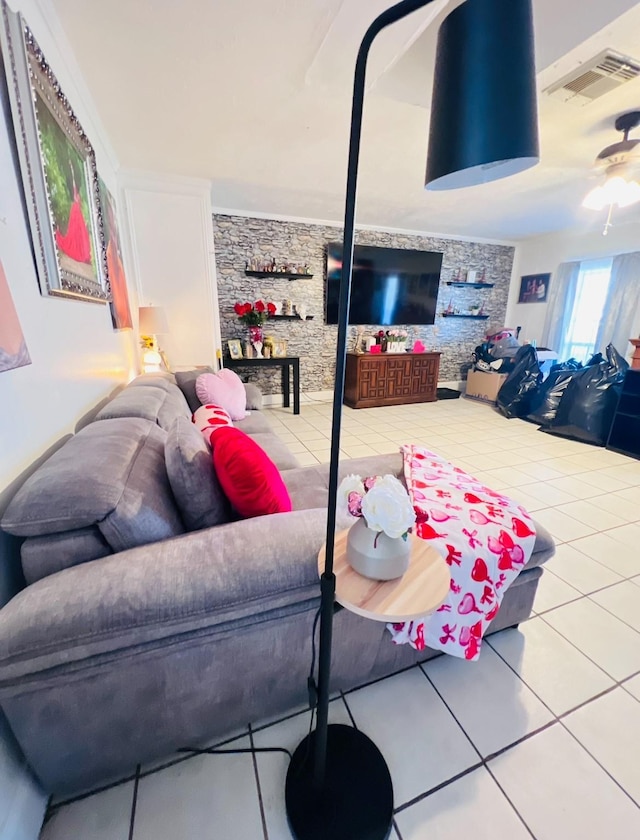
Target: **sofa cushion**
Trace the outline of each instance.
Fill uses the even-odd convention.
[[[232,420],[242,420],[246,415],[246,392],[242,382],[236,373],[228,369],[224,369],[215,374],[203,373],[196,381],[196,393],[202,405],[212,403],[222,406],[229,414]]]
[[[232,506],[242,517],[247,518],[291,511],[291,502],[285,485],[276,466],[258,444],[238,429],[229,427],[218,431],[213,438],[213,460],[217,476],[224,491]]]
[[[184,529],[169,486],[164,459],[165,432],[149,421],[136,418],[119,418],[92,423],[81,430],[58,450],[26,481],[11,501],[2,520],[2,527],[10,533],[20,536],[39,536],[86,528],[97,524],[103,536],[112,549],[117,551],[184,533]]]
[[[188,530],[195,530],[220,524],[229,521],[231,517],[230,505],[222,490],[214,468],[210,446],[196,426],[185,418],[177,418],[167,436],[165,443],[165,461],[170,484],[183,520]]]
[[[283,443],[277,435],[272,432],[260,432],[249,435],[266,453],[269,457],[281,471],[299,468],[300,464],[295,455],[290,452],[286,444]]]
[[[215,373],[212,367],[203,367],[197,369],[186,371],[177,371],[175,374],[175,379],[187,402],[192,413],[194,413],[202,404],[196,393],[196,381],[201,374],[206,373]]]
[[[246,394],[246,406],[247,410],[261,410],[263,407],[263,395],[259,388],[254,383],[244,383],[244,386]]]
[[[69,567],[110,555],[112,551],[96,526],[84,528],[44,536],[27,538],[21,546],[21,559],[23,572],[27,584],[31,584],[40,579]]]
[[[235,422],[235,426],[246,434],[252,436],[257,433],[272,431],[271,426],[264,414],[256,412],[250,412],[243,420]]]
[[[97,413],[95,421],[118,418],[131,417],[141,418],[152,422],[164,429],[170,428],[174,420],[179,416],[191,417],[187,403],[179,388],[167,381],[162,387],[154,387],[150,385],[146,387],[135,386],[126,388],[118,394]]]

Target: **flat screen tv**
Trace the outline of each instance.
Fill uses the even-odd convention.
[[[349,324],[390,326],[395,325],[421,325],[434,323],[443,253],[357,245],[354,250],[354,259],[349,318]],[[331,242],[327,247],[326,324],[336,324],[338,319],[339,286],[342,267],[342,243]]]

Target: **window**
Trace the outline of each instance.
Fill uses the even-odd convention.
[[[584,363],[594,353],[600,321],[602,317],[608,294],[613,258],[581,262],[576,287],[576,291],[568,326],[559,358],[567,359],[572,357]]]

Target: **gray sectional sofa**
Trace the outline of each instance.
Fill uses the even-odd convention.
[[[305,703],[313,618],[319,603],[317,553],[325,539],[328,466],[301,467],[257,410],[236,425],[255,438],[279,466],[293,501],[293,512],[208,526],[189,530],[168,479],[164,455],[173,427],[192,415],[184,396],[172,376],[138,377],[26,480],[5,512],[1,528],[23,539],[21,555],[27,586],[0,610],[0,704],[35,774],[49,792],[68,794],[133,773],[136,764],[163,758],[182,746],[210,742],[251,721],[282,714]],[[389,674],[436,654],[393,645],[383,625],[341,610],[335,617],[332,688],[346,689]],[[543,562],[554,553],[553,540],[540,526],[533,557],[506,594],[492,631],[513,625],[529,617]],[[402,474],[400,454],[348,460],[341,467],[343,474]]]

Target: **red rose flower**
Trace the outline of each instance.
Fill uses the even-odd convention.
[[[276,311],[276,307],[274,303],[270,302],[267,305],[268,314],[271,316],[275,315]]]
[[[258,300],[255,304],[255,310],[259,313],[264,313],[266,308],[265,304],[262,300]]]
[[[240,316],[245,313],[244,312],[244,308],[242,304],[238,302],[234,305],[234,310],[237,315]]]

